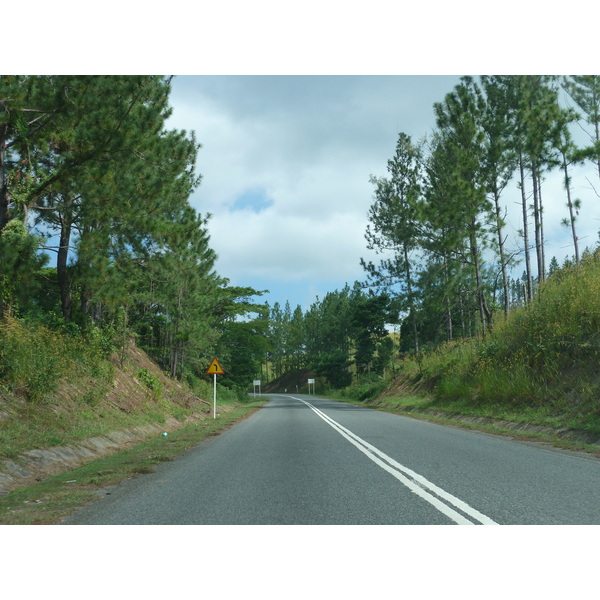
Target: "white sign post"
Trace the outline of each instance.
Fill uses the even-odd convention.
[[[312,383],[313,389],[313,395],[315,395],[315,379],[308,379],[308,391],[310,396],[310,387]]]
[[[259,395],[261,395],[261,391],[260,387],[261,385],[261,381],[259,380],[254,380],[253,384],[254,388],[254,397],[256,397],[256,387],[258,387],[259,391]]]
[[[217,387],[216,380],[217,382],[216,375],[223,375],[224,371],[222,367],[216,357],[214,357],[209,367],[205,373],[214,375],[214,401],[213,403],[214,409],[213,408],[214,417],[212,418],[216,419],[216,395]]]

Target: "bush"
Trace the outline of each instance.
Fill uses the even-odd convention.
[[[35,322],[6,318],[0,324],[0,382],[10,390],[30,401],[40,401],[49,397],[56,389],[58,383],[62,378],[75,379],[86,376],[108,380],[112,377],[112,367],[104,358],[103,343],[94,343],[78,334],[71,336]]]
[[[28,400],[39,400],[53,391],[58,381],[68,369],[69,363],[69,350],[66,346],[63,336],[41,326],[24,327],[17,319],[7,318],[0,325],[0,380],[10,389],[16,393],[24,395]]]
[[[233,389],[236,395],[237,400],[240,402],[249,402],[252,400],[252,396],[248,394],[248,393],[247,389],[242,386],[235,386]]]
[[[143,368],[136,373],[136,377],[157,395],[160,395],[162,391],[162,385],[160,381],[157,376],[152,375],[147,369]]]
[[[342,396],[358,401],[363,401],[373,399],[379,395],[383,391],[387,383],[381,376],[371,374],[362,378],[361,380],[350,386],[343,389],[342,392]]]
[[[85,338],[93,348],[95,352],[104,358],[108,358],[116,349],[115,340],[116,334],[114,326],[108,326],[102,329],[93,324],[85,331]]]

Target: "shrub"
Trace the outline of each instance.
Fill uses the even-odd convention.
[[[38,400],[55,390],[58,381],[68,369],[70,361],[68,357],[69,353],[63,336],[44,327],[31,325],[25,328],[17,319],[7,318],[0,325],[0,378],[4,384],[17,393],[21,393],[29,400]]]
[[[162,391],[162,385],[160,381],[156,376],[151,374],[147,369],[143,368],[136,373],[136,377],[143,383],[151,390],[159,396]]]
[[[383,378],[377,375],[372,374],[367,376],[363,376],[361,380],[342,390],[342,395],[348,398],[358,401],[363,401],[375,398],[383,391],[387,383]]]
[[[5,318],[0,324],[0,381],[7,388],[31,401],[41,401],[54,392],[59,381],[63,378],[73,380],[87,376],[107,381],[111,379],[113,370],[111,365],[105,360],[102,345],[93,343],[79,334],[71,336],[36,322]]]

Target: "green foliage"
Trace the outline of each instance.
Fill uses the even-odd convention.
[[[162,390],[162,385],[160,381],[156,376],[149,373],[147,369],[143,368],[136,372],[136,377],[144,384],[153,392],[160,397]]]
[[[591,132],[588,133],[589,137],[589,145],[579,149],[579,159],[591,159],[599,165],[598,168],[600,175],[600,76],[596,75],[573,75],[565,78],[563,87],[575,102],[582,113],[582,118],[591,128]]]
[[[96,325],[92,323],[85,330],[85,339],[95,351],[99,355],[103,358],[108,358],[116,349],[115,338],[117,334],[115,327],[112,325],[105,326],[104,328],[100,328]]]
[[[68,370],[71,363],[69,357],[75,350],[66,340],[63,336],[44,327],[25,327],[17,320],[7,317],[0,325],[0,380],[11,390],[22,395],[29,400],[36,401],[47,397],[56,387],[57,382]]]
[[[252,296],[261,296],[264,292],[245,287],[221,286],[218,291],[219,296],[218,311],[223,316],[223,320],[219,327],[220,336],[217,343],[215,352],[225,370],[225,375],[219,378],[222,384],[232,388],[240,400],[245,400],[245,394],[254,379],[260,378],[260,374],[262,363],[268,349],[267,335],[269,324],[267,317],[269,308],[265,305],[256,304],[251,301]]]
[[[502,271],[503,300],[496,299],[500,271],[510,265],[510,251],[504,250],[499,196],[519,165],[532,180],[536,237],[541,234],[541,182],[546,171],[561,166],[568,191],[570,164],[597,157],[598,141],[592,133],[589,146],[576,149],[566,131],[575,113],[558,109],[557,78],[541,76],[466,77],[434,107],[437,128],[429,142],[415,143],[401,132],[385,178],[372,178],[375,191],[367,238],[369,247],[387,255],[379,265],[364,265],[375,293],[366,293],[360,284],[327,294],[304,313],[300,307],[254,305],[250,299],[262,292],[232,287],[214,271],[216,256],[209,244],[207,218],[197,214],[188,201],[201,180],[194,170],[200,146],[191,132],[168,130],[170,78],[157,76],[1,76],[0,137],[0,314],[23,318],[1,337],[1,382],[32,399],[48,398],[57,380],[71,369],[102,376],[104,362],[90,359],[124,350],[132,334],[171,377],[199,385],[211,356],[218,355],[227,372],[219,381],[241,400],[249,383],[267,370],[277,376],[290,369],[313,368],[335,387],[345,387],[354,375],[381,374],[393,361],[394,344],[386,337],[385,324],[402,320],[401,349],[414,352],[417,373],[439,378],[439,394],[449,396],[460,381],[475,381],[472,398],[489,397],[500,387],[502,368],[515,372],[510,395],[530,402],[535,395],[527,378],[539,385],[565,370],[589,369],[597,355],[595,288],[577,289],[577,280],[553,260],[549,285],[533,281],[528,258],[524,278],[510,281]],[[598,76],[574,76],[564,82],[591,131],[598,122]],[[41,225],[59,239],[55,265],[44,270],[41,242],[23,223]],[[493,323],[497,331],[471,353],[447,342],[488,333]],[[505,324],[492,322],[493,315],[530,304]],[[569,220],[576,241],[575,216],[581,200],[568,198]],[[544,267],[541,239],[535,238],[540,267]],[[423,350],[442,344],[440,351],[424,358]],[[572,290],[567,294],[552,287],[560,282]],[[488,259],[492,247],[501,265]],[[81,403],[93,405],[95,398],[86,395]],[[525,195],[525,175],[519,183]],[[70,361],[77,352],[83,360]]]
[[[334,350],[330,352],[323,352],[313,359],[313,368],[317,374],[325,376],[331,385],[337,389],[343,388],[349,385],[353,379],[349,369],[351,363],[347,353],[340,350]]]
[[[351,385],[341,390],[341,396],[357,401],[373,400],[375,398],[383,391],[386,386],[387,382],[384,378],[376,374],[371,374],[369,375],[365,375]]]
[[[26,308],[36,287],[35,273],[40,269],[47,260],[47,256],[36,254],[42,241],[41,238],[29,234],[26,228],[20,220],[12,219],[0,232],[0,286],[0,316],[5,313],[11,315],[19,306]]]
[[[299,306],[292,312],[288,302],[283,310],[277,302],[269,312],[268,330],[265,331],[267,344],[267,361],[272,365],[275,379],[290,371],[308,369],[325,378],[332,387],[339,389],[351,384],[353,372],[359,374],[375,372],[381,374],[391,366],[394,344],[387,336],[386,324],[397,322],[397,308],[387,294],[376,294],[371,291],[366,292],[360,282],[355,282],[352,288],[346,284],[343,289],[327,293],[322,300],[317,299],[304,314]]]
[[[73,335],[66,332],[60,328],[52,328],[34,321],[19,320],[7,317],[0,324],[0,380],[8,389],[30,401],[48,401],[56,389],[58,381],[63,378],[93,377],[103,381],[111,380],[113,368],[106,362],[108,342],[104,334],[88,335],[77,332]],[[93,327],[89,333],[95,332]]]
[[[574,76],[564,79],[564,86],[581,110],[580,116],[567,106],[559,92],[559,78],[550,75],[502,76],[463,77],[458,85],[434,106],[437,127],[427,141],[414,146],[408,135],[399,133],[394,159],[388,161],[388,177],[372,178],[375,189],[366,232],[367,245],[386,257],[377,265],[362,263],[370,282],[390,294],[399,307],[403,318],[401,341],[403,351],[419,352],[423,346],[489,334],[500,311],[506,316],[512,308],[518,308],[533,300],[545,278],[542,184],[548,171],[562,169],[569,217],[563,220],[571,228],[576,264],[580,261],[575,223],[582,199],[571,197],[571,166],[589,158],[598,162],[599,76]],[[523,214],[522,244],[508,247],[502,195],[511,179],[518,174]],[[590,145],[583,149],[575,146],[570,133],[577,118],[589,125]],[[519,255],[525,256],[525,278],[511,280],[509,270],[515,266]],[[537,260],[537,281],[533,274],[532,254]],[[552,273],[558,268],[555,260],[549,267]]]
[[[250,298],[258,293],[250,288],[231,288],[214,270],[216,255],[209,245],[206,219],[188,204],[190,196],[201,180],[194,170],[199,147],[193,132],[168,130],[170,78],[161,76],[1,76],[0,133],[0,288],[0,314],[20,315],[33,326],[46,326],[49,331],[66,333],[68,339],[85,338],[91,349],[105,357],[118,350],[122,360],[132,332],[138,334],[143,346],[171,377],[183,380],[188,372],[203,372],[203,363],[218,350],[227,366],[229,386],[240,386],[256,375],[265,352],[264,339],[260,334],[267,324],[256,322],[252,332],[245,331],[246,312],[257,311]],[[56,263],[52,268],[40,270],[48,256],[38,254],[41,240],[30,234],[22,223],[33,223],[57,238]],[[43,376],[49,383],[60,377],[62,367],[49,360]],[[31,374],[27,388],[32,393],[36,385]]]
[[[357,373],[369,373],[372,367],[382,369],[381,363],[373,361],[379,340],[385,339],[387,335],[386,324],[395,320],[395,317],[390,315],[390,297],[386,294],[376,295],[365,295],[360,288],[356,286],[350,299],[350,320],[355,346],[354,357]]]
[[[456,343],[443,345],[421,357],[421,361],[406,357],[400,368],[414,382],[424,384],[438,403],[452,409],[453,404],[482,407],[508,406],[525,410],[527,406],[545,407],[552,413],[565,415],[580,427],[600,429],[600,380],[597,369],[600,359],[600,251],[583,259],[581,263],[558,270],[541,287],[535,301],[525,308],[513,311],[505,322],[499,323],[484,342]]]

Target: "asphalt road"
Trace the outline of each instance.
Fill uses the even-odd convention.
[[[64,524],[414,524],[600,524],[600,460],[579,453],[560,451],[535,444],[515,441],[508,438],[443,426],[356,406],[304,395],[274,395],[261,410],[217,437],[207,440],[174,461],[157,466],[156,472],[127,481],[65,520]]]

